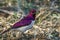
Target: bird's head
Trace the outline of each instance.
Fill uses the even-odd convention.
[[[30,10],[28,17],[29,16],[30,16],[34,18],[35,20],[36,15],[36,11],[37,10],[34,9]]]

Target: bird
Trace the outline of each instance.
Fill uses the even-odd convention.
[[[28,14],[28,15],[23,18],[14,24],[13,24],[11,28],[9,28],[1,33],[2,34],[3,34],[9,31],[10,30],[17,30],[23,33],[28,30],[32,28],[35,22],[36,13],[36,9],[31,9]]]

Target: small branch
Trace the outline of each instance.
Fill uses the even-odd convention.
[[[51,2],[51,7],[52,7],[56,4],[54,3],[58,0],[53,0],[55,1]]]
[[[36,17],[37,20],[42,14],[44,14],[45,11],[43,11],[39,13]]]
[[[50,8],[51,10],[56,11],[60,13],[60,10],[55,8]]]
[[[43,20],[44,19],[51,14],[51,11],[49,11],[49,13],[45,16],[41,19]]]
[[[10,11],[0,9],[0,11],[5,12],[5,13],[13,15],[12,12],[8,12]]]
[[[36,17],[37,20],[38,16],[39,18],[41,14],[39,13]]]

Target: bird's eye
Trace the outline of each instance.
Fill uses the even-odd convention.
[[[35,13],[37,12],[32,12]]]

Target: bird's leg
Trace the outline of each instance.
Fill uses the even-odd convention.
[[[34,31],[34,40],[36,40],[36,28]]]

